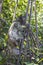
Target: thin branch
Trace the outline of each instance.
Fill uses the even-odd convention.
[[[30,10],[29,22],[30,24],[31,20],[32,10],[32,0],[31,3],[30,7],[31,5]]]
[[[37,47],[39,43],[38,38],[38,28],[37,24],[38,24],[37,20],[37,16],[36,7],[36,0],[35,1],[35,22],[36,26],[35,24],[36,28],[36,37]]]
[[[29,6],[30,2],[30,0],[28,0],[28,2],[26,10],[26,14],[25,23],[27,21],[28,13]]]
[[[0,14],[2,10],[2,3],[0,3]]]
[[[0,0],[0,15],[2,11],[2,6],[3,0]]]
[[[16,4],[14,9],[14,13],[12,22],[13,22],[16,16],[16,11],[18,4],[18,0],[16,0]]]

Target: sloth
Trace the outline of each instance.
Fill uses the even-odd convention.
[[[18,45],[17,41],[18,43],[18,40],[23,39],[22,31],[23,31],[22,25],[26,24],[25,23],[25,16],[22,16],[22,15],[18,17],[11,25],[8,32],[8,41],[10,44],[11,45],[16,47]]]

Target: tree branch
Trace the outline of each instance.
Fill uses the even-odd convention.
[[[36,7],[36,0],[35,1],[35,22],[36,26],[35,24],[36,28],[36,37],[37,47],[39,43],[38,38],[38,28],[37,24],[38,24],[37,20],[37,16]]]

